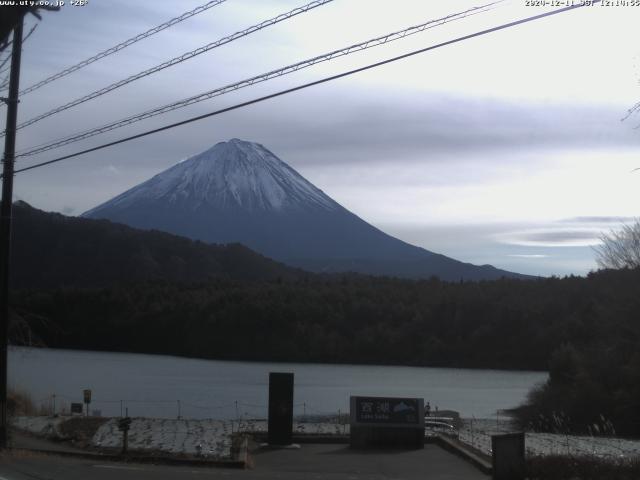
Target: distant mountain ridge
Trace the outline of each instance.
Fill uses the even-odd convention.
[[[478,280],[525,276],[495,268],[489,265],[477,266],[452,259],[406,243],[384,233],[341,206],[262,145],[237,139],[215,144],[211,148],[180,163],[83,214],[87,218],[102,218],[144,229],[156,229],[211,243],[241,243],[262,254],[289,265],[317,272],[333,272],[350,271],[369,274],[417,278],[437,276],[444,280]]]
[[[108,221],[71,217],[36,209],[23,202],[15,202],[14,207],[12,253],[12,288],[99,287],[141,281],[202,282],[214,279],[241,280],[268,280],[297,278],[307,274],[264,257],[239,244],[211,245],[159,231],[144,231]]]

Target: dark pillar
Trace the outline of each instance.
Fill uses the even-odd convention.
[[[269,375],[269,392],[268,443],[271,445],[290,445],[292,442],[293,418],[293,397],[294,373],[277,373],[271,372]]]
[[[493,475],[494,480],[525,480],[525,433],[513,433],[508,434],[493,435],[491,438],[492,442],[492,453]]]

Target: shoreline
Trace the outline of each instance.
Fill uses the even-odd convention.
[[[510,372],[540,374],[548,374],[548,370],[539,370],[512,368],[495,368],[464,366],[449,366],[406,364],[397,363],[393,364],[389,364],[365,362],[361,363],[347,362],[320,362],[292,360],[293,361],[271,360],[241,359],[231,359],[208,357],[202,357],[161,353],[149,353],[132,351],[94,350],[90,350],[82,348],[62,347],[55,347],[19,345],[9,345],[7,349],[30,349],[67,352],[77,352],[95,354],[113,354],[132,355],[148,357],[154,357],[171,358],[183,360],[204,361],[212,361],[222,363],[239,364],[268,364],[288,366],[302,365],[303,366],[325,366],[329,367],[333,366],[356,367],[391,367],[425,369],[450,370],[467,370],[477,372]]]

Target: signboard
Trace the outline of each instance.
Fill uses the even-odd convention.
[[[268,417],[268,443],[272,445],[289,445],[292,443],[293,417],[294,373],[279,373],[269,372],[269,394]]]
[[[420,423],[420,410],[419,399],[394,398],[378,397],[355,397],[356,423],[367,423],[398,424],[407,425]]]
[[[91,394],[93,392],[89,389],[85,389],[84,391],[83,389],[84,403],[87,404],[91,403]]]
[[[350,447],[360,449],[385,447],[392,448],[407,448],[412,449],[424,447],[424,398],[370,397],[352,396],[350,400]]]
[[[83,404],[81,403],[71,403],[71,414],[82,414],[83,412]]]

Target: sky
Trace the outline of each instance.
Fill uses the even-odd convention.
[[[639,216],[640,170],[640,115],[621,120],[640,99],[640,45],[634,35],[640,18],[640,7],[594,5],[443,47],[357,74],[154,135],[16,175],[14,196],[40,209],[78,215],[184,159],[234,137],[261,143],[335,200],[373,225],[403,240],[456,259],[534,275],[584,275],[597,268],[593,250],[601,235]],[[481,5],[483,1],[337,0],[203,54],[18,131],[18,153],[30,147],[385,34]],[[21,98],[19,122],[213,41],[305,4],[304,0],[229,0]],[[64,5],[58,13],[44,12],[42,21],[29,17],[25,30],[38,25],[23,47],[21,82],[23,88],[199,5],[206,0],[89,1],[83,6]],[[525,0],[505,1],[490,11],[433,28],[388,44],[342,57],[55,150],[17,160],[19,168],[372,63],[508,22],[558,8],[528,6]]]

